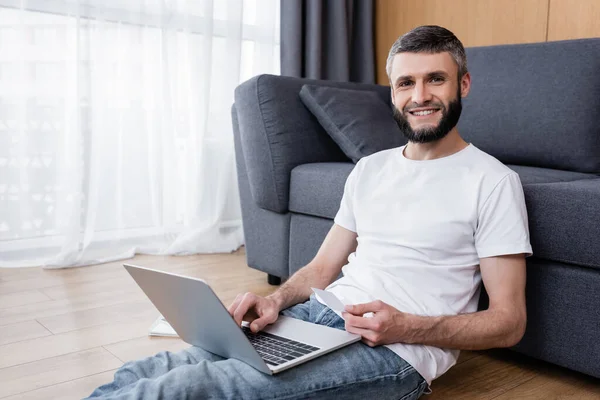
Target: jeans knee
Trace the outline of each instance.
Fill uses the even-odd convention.
[[[136,366],[135,362],[127,362],[120,368],[115,372],[114,377],[114,381],[118,387],[122,387],[131,384],[144,377]]]

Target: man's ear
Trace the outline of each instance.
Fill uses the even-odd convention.
[[[461,96],[462,98],[467,97],[467,96],[470,91],[471,81],[471,77],[469,72],[467,72],[461,79],[460,86],[461,84]]]

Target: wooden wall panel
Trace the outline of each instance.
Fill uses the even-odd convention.
[[[549,0],[549,8],[548,41],[562,40],[584,38],[600,37],[600,0]]]
[[[385,63],[390,47],[397,38],[416,26],[432,24],[448,28],[461,40],[465,47],[519,43],[542,42],[546,40],[548,11],[548,0],[376,0],[376,50],[377,82],[384,85],[389,85],[385,67]],[[592,2],[600,0],[589,0]]]

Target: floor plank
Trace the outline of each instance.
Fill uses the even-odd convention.
[[[86,376],[118,368],[123,362],[101,347],[37,361],[0,370],[0,398],[65,382]]]
[[[52,333],[36,321],[32,320],[13,324],[0,327],[0,346],[7,344],[51,335]]]
[[[494,400],[511,400],[515,399],[532,400],[551,400],[555,399],[568,400],[600,400],[600,380],[563,368],[544,363],[537,362],[529,358],[523,356],[511,354],[505,357],[511,361],[522,365],[535,372],[535,377],[521,385],[518,386],[495,398]]]
[[[68,285],[60,284],[38,290],[53,300],[62,300],[69,299],[73,300],[81,298],[85,298],[95,294],[118,293],[135,292],[138,288],[137,284],[127,275],[124,270],[116,276],[109,279],[102,279],[97,281],[85,282],[81,282],[76,285]]]
[[[103,279],[81,282],[76,285],[67,285],[63,284],[55,285],[41,289],[39,290],[52,299],[60,300],[68,298],[72,299],[89,296],[90,294],[116,292],[130,291],[139,289],[135,282],[121,265],[110,276]],[[204,263],[191,262],[168,265],[153,265],[153,263],[140,263],[140,265],[187,276],[189,271],[193,272],[197,275],[208,275],[207,271],[218,268],[221,263],[230,264],[231,260],[228,262],[222,260],[218,262]]]
[[[5,294],[28,290],[46,288],[58,285],[92,282],[118,277],[122,275],[124,271],[122,264],[133,260],[125,260],[116,262],[86,267],[59,269],[25,268],[22,275],[13,272],[6,273],[7,269],[0,269],[2,276],[0,283],[0,294]],[[133,262],[139,265],[166,270],[177,268],[183,266],[198,266],[226,262],[230,263],[232,259],[246,259],[243,254],[211,254],[198,257],[189,256],[185,257],[147,256],[143,255],[135,257]]]
[[[457,398],[466,400],[473,399],[492,399],[530,380],[535,376],[535,372],[516,364],[500,359],[493,358],[483,352],[481,356],[472,358],[453,367],[445,374],[433,382],[432,387],[433,393],[426,398],[430,400]]]
[[[144,317],[149,321],[157,318],[159,314],[153,304],[147,299],[124,303],[114,305],[67,313],[55,316],[40,318],[37,321],[53,334],[57,334],[107,324],[113,324],[119,322],[131,320],[133,318],[139,319]]]
[[[46,295],[38,290],[27,290],[23,291],[0,295],[0,309],[42,302],[51,299]]]
[[[149,322],[147,318],[118,323],[98,326],[60,334],[18,342],[0,346],[0,368],[8,367],[84,350],[138,337],[145,336],[149,327]]]
[[[109,352],[124,362],[152,356],[162,351],[176,352],[183,349],[190,347],[190,345],[175,337],[141,337],[120,342],[104,346]]]
[[[127,302],[143,300],[145,297],[142,291],[138,289],[133,289],[130,291],[99,293],[91,294],[86,297],[79,297],[71,299],[54,300],[38,303],[4,309],[0,309],[0,326],[52,316],[59,315],[69,312],[74,312],[108,306]]]
[[[583,386],[578,380],[574,382],[567,382],[543,376],[533,378],[533,379],[495,398],[494,400],[512,400],[516,399],[525,400],[551,400],[555,399],[566,400],[600,400],[600,390],[597,384],[589,383],[591,384]]]
[[[480,355],[478,352],[470,351],[463,350],[465,351],[461,351],[459,357],[457,361],[457,365],[476,357],[480,356]]]
[[[67,400],[80,399],[89,396],[95,388],[113,380],[115,369],[98,374],[92,375],[67,382],[46,387],[41,389],[33,390],[5,398],[2,400],[39,400],[43,399],[62,400]]]

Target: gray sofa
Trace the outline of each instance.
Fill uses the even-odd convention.
[[[472,75],[472,91],[464,101],[459,130],[466,140],[499,159],[519,174],[524,187],[534,256],[528,259],[527,288],[528,326],[524,338],[513,350],[597,377],[600,371],[600,38],[570,41],[471,48],[467,49],[469,68]],[[389,87],[262,75],[241,84],[235,91],[235,103],[232,110],[236,156],[248,265],[267,273],[271,284],[290,276],[313,258],[332,223],[340,203],[346,178],[354,166],[327,134],[300,100],[298,93],[305,83],[374,91],[391,107]],[[479,308],[487,307],[484,291]]]

